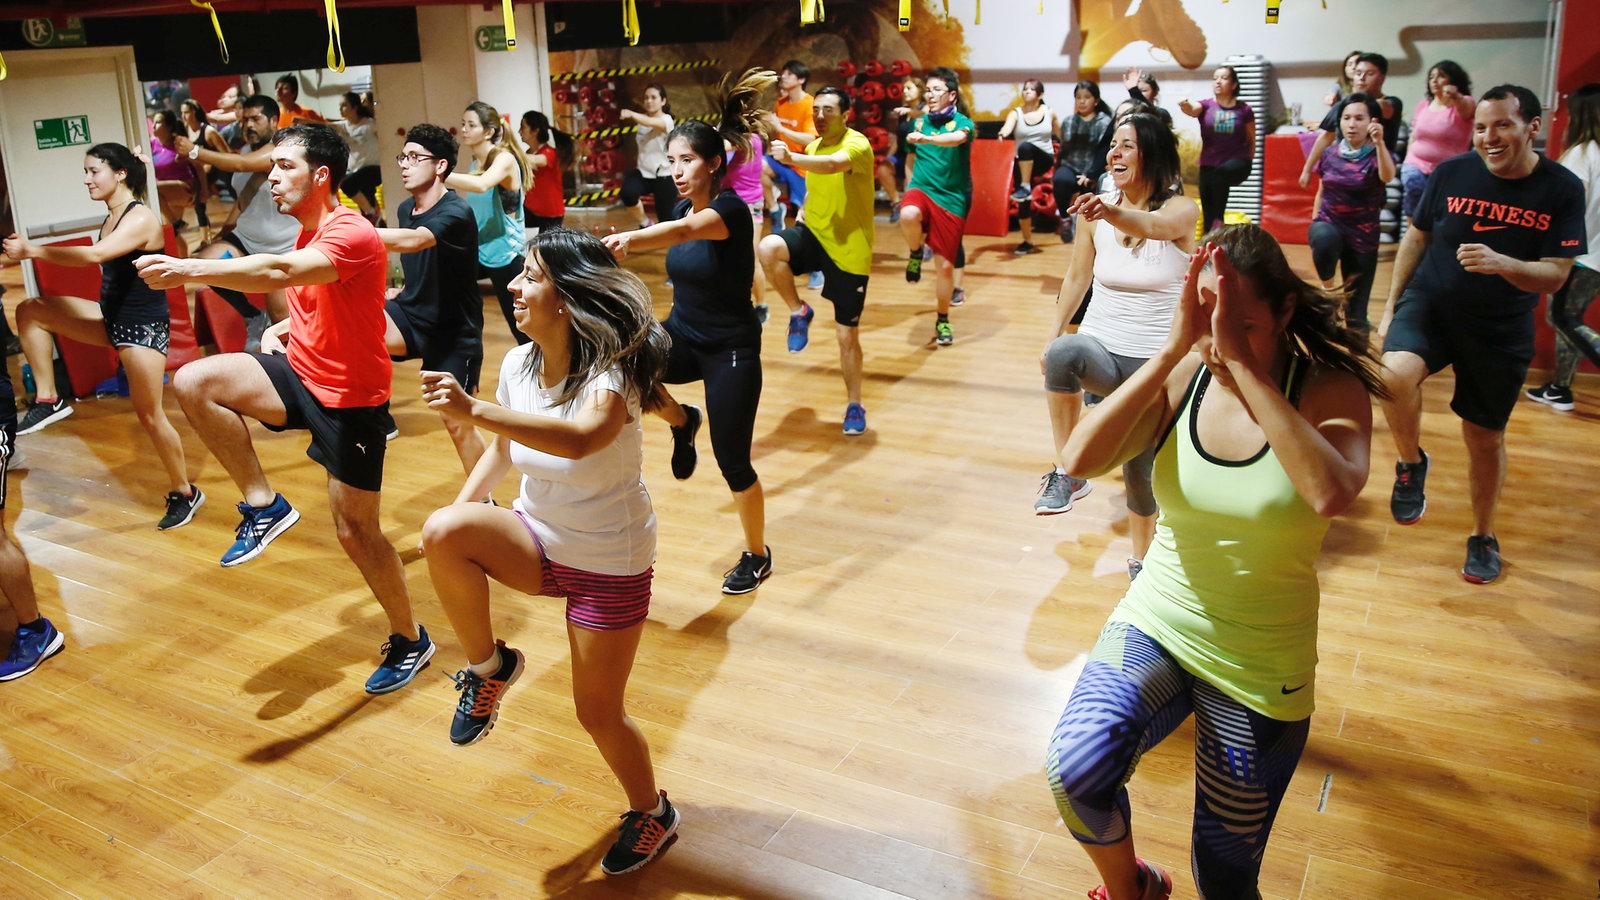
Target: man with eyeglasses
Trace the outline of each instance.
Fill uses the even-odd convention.
[[[197,163],[232,173],[232,189],[237,199],[232,212],[218,235],[194,255],[204,259],[225,259],[260,253],[281,255],[293,251],[301,229],[299,222],[278,210],[267,187],[267,174],[271,168],[272,141],[278,128],[279,107],[275,100],[262,94],[245,98],[239,122],[249,149],[240,154],[222,153],[201,146],[180,135],[175,138],[175,149]],[[283,290],[267,292],[268,310],[256,309],[242,292],[226,288],[212,288],[238,312],[246,323],[246,352],[259,350],[261,337],[267,327],[289,314]]]
[[[954,290],[954,274],[972,194],[970,155],[975,132],[973,121],[957,109],[959,81],[955,72],[947,67],[935,67],[927,74],[925,94],[926,113],[915,121],[907,139],[916,149],[916,163],[908,189],[902,197],[899,225],[910,249],[905,280],[914,283],[920,280],[924,242],[933,250],[936,278],[936,307],[935,342],[939,347],[953,344],[953,334],[948,315]]]
[[[401,154],[395,158],[410,196],[399,205],[398,227],[377,229],[386,249],[401,254],[404,288],[391,289],[386,304],[386,346],[394,362],[421,358],[423,371],[449,371],[468,394],[477,395],[483,356],[483,298],[478,287],[478,229],[472,210],[459,195],[445,186],[445,178],[453,171],[459,151],[458,141],[443,128],[425,123],[410,128]],[[486,448],[472,424],[441,416],[466,473],[470,474]]]

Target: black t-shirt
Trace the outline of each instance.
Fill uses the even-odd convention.
[[[1392,107],[1392,116],[1379,118],[1384,130],[1384,142],[1390,153],[1394,155],[1402,120],[1403,104],[1400,98],[1386,95],[1383,99],[1388,101]],[[1320,129],[1333,134],[1336,140],[1341,136],[1340,125],[1340,107],[1336,103],[1328,112],[1320,124]],[[1379,103],[1381,113],[1382,102]]]
[[[434,235],[436,242],[433,247],[400,256],[405,288],[395,300],[420,327],[439,337],[454,334],[463,340],[474,338],[481,342],[483,323],[483,300],[478,288],[478,247],[476,218],[467,203],[454,191],[447,191],[438,203],[421,214],[414,214],[415,199],[409,197],[400,204],[398,223],[401,228],[425,228]]]
[[[1585,194],[1582,182],[1567,169],[1541,156],[1535,170],[1527,177],[1509,180],[1493,176],[1477,152],[1467,152],[1441,162],[1431,175],[1416,208],[1413,223],[1429,235],[1425,254],[1406,288],[1470,312],[1491,316],[1529,313],[1537,304],[1537,295],[1517,288],[1500,275],[1466,273],[1457,259],[1457,249],[1464,243],[1481,243],[1500,253],[1526,262],[1546,258],[1574,258],[1586,251]]]
[[[750,300],[754,274],[753,225],[748,205],[729,189],[714,197],[709,205],[724,221],[730,236],[723,240],[693,240],[671,247],[667,254],[666,269],[673,282],[673,306],[666,322],[674,334],[709,348],[760,347],[761,326]],[[690,200],[684,199],[674,208],[674,219],[690,216]]]

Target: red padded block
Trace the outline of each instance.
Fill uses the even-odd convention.
[[[1301,188],[1298,182],[1309,150],[1318,135],[1316,130],[1286,135],[1275,134],[1266,136],[1263,169],[1261,225],[1281,243],[1307,244],[1317,184],[1315,174],[1310,188]]]
[[[966,222],[965,234],[1003,237],[1008,233],[1012,167],[1015,155],[1015,142],[1010,140],[979,139],[973,142],[970,161],[973,186],[973,195]]]
[[[208,287],[203,287],[196,292],[195,331],[197,342],[202,346],[215,345],[219,352],[238,352],[243,350],[246,337],[246,327],[243,320],[230,304]],[[266,309],[265,294],[246,294],[246,298],[259,309]]]

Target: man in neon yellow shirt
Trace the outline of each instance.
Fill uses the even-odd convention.
[[[848,398],[843,427],[845,435],[859,435],[865,431],[866,421],[861,392],[863,360],[858,331],[870,269],[874,230],[874,152],[867,138],[844,124],[851,100],[839,89],[827,86],[814,95],[813,112],[818,138],[807,145],[804,153],[795,153],[779,140],[770,148],[775,159],[805,173],[809,192],[796,226],[764,237],[759,246],[759,257],[768,279],[791,310],[788,344],[790,352],[800,352],[808,344],[808,330],[815,311],[799,299],[795,286],[794,271],[823,271],[822,296],[834,304],[841,366]]]

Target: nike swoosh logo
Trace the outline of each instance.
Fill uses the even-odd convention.
[[[1281,687],[1282,694],[1289,695],[1304,689],[1307,685],[1303,683],[1302,685],[1292,688],[1285,685]]]
[[[1498,230],[1502,230],[1508,227],[1507,225],[1494,225],[1496,226],[1485,225],[1481,222],[1474,222],[1473,227],[1473,231],[1477,232],[1481,232]]]

